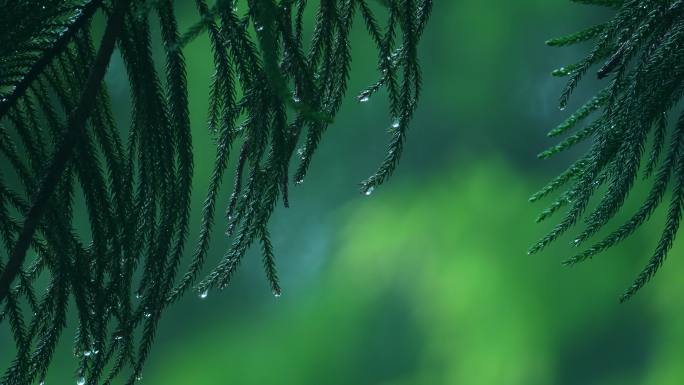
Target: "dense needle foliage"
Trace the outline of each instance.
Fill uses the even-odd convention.
[[[564,122],[550,132],[548,136],[569,135],[559,144],[540,154],[540,158],[546,158],[590,139],[589,151],[530,199],[536,201],[563,187],[569,186],[538,219],[542,221],[566,206],[567,214],[551,232],[530,249],[530,253],[538,252],[573,227],[583,218],[585,225],[572,244],[576,246],[582,245],[604,228],[622,207],[640,174],[650,182],[650,191],[642,204],[630,218],[598,242],[564,262],[570,265],[586,260],[630,236],[648,220],[664,199],[669,201],[665,226],[654,253],[643,270],[620,299],[627,300],[646,284],[664,262],[678,231],[684,205],[684,114],[678,106],[684,90],[684,1],[677,0],[575,0],[579,2],[615,8],[616,14],[611,20],[570,35],[547,41],[549,46],[565,46],[587,41],[595,42],[591,52],[579,62],[556,70],[552,74],[569,78],[560,100],[561,109],[565,108],[571,94],[585,74],[596,65],[598,79],[606,79],[603,88]],[[594,208],[590,201],[595,194],[600,197]]]
[[[247,250],[255,243],[261,246],[266,275],[275,295],[280,293],[267,222],[277,203],[287,206],[290,181],[302,182],[322,135],[340,107],[350,73],[350,31],[355,20],[362,23],[378,53],[379,80],[357,96],[362,103],[384,87],[389,98],[391,142],[385,159],[375,174],[362,183],[362,192],[369,193],[393,173],[402,150],[408,125],[415,109],[421,85],[417,46],[432,7],[432,0],[323,0],[316,2],[301,0],[220,0],[215,4],[195,0],[199,21],[187,31],[179,31],[172,0],[0,0],[0,152],[4,174],[0,181],[0,236],[3,252],[0,261],[0,321],[11,329],[16,345],[16,357],[0,379],[2,385],[26,384],[43,381],[66,325],[68,308],[74,305],[78,323],[73,347],[78,361],[76,374],[79,385],[107,383],[121,375],[131,384],[142,374],[162,311],[193,287],[203,296],[207,290],[228,285]],[[202,33],[209,37],[215,69],[209,95],[208,127],[216,142],[215,164],[204,206],[201,230],[187,270],[179,271],[188,239],[193,158],[183,46]],[[232,194],[223,224],[234,243],[202,280],[219,191],[228,168],[231,150],[238,151]],[[113,54],[122,56],[130,85],[131,127],[118,127],[112,114],[103,78]],[[164,57],[163,73],[158,72],[153,55],[152,21],[158,22]],[[74,206],[85,201],[89,228],[74,228]],[[93,39],[91,31],[96,16],[107,20],[101,39]],[[316,8],[310,40],[304,30],[306,8]]]

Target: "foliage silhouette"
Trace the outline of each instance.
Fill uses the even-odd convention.
[[[390,177],[397,164],[422,85],[416,49],[432,8],[432,0],[395,0],[373,3],[366,0],[321,0],[317,6],[311,39],[304,39],[306,0],[249,0],[243,3],[221,0],[211,6],[203,0],[195,0],[200,20],[181,35],[171,0],[0,0],[0,26],[0,153],[10,178],[0,180],[0,235],[7,260],[0,265],[0,321],[8,323],[16,344],[16,357],[0,380],[3,385],[17,385],[43,381],[65,327],[69,304],[75,304],[78,321],[74,350],[78,358],[78,384],[108,383],[124,374],[129,385],[139,378],[151,347],[162,311],[193,287],[200,293],[228,285],[249,247],[260,242],[266,275],[275,296],[281,295],[267,223],[278,201],[287,206],[291,159],[296,153],[299,162],[293,174],[294,183],[301,183],[324,132],[337,113],[346,92],[351,62],[349,37],[353,22],[360,18],[378,52],[379,80],[357,96],[362,103],[384,87],[388,93],[392,135],[386,157],[377,171],[360,185],[367,194]],[[205,32],[208,36],[215,68],[209,98],[208,127],[216,142],[215,164],[202,214],[201,231],[187,271],[178,274],[188,237],[193,158],[183,46]],[[219,191],[233,146],[239,146],[233,191],[226,213],[227,232],[234,241],[217,265],[198,283],[206,259]],[[113,54],[123,57],[131,95],[131,127],[122,131],[114,120],[103,78]],[[164,57],[164,74],[158,74],[153,57],[152,19],[158,20]],[[73,228],[74,203],[81,199],[86,203],[89,229]],[[90,29],[99,14],[107,21],[101,40],[95,45]]]

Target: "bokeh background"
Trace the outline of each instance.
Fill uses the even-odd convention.
[[[291,191],[291,209],[278,209],[270,223],[284,294],[274,299],[263,275],[258,251],[249,254],[233,285],[202,300],[191,294],[166,312],[141,384],[267,385],[584,385],[681,384],[684,377],[684,308],[681,303],[684,243],[678,242],[658,277],[632,300],[620,306],[617,299],[650,257],[663,222],[662,212],[626,243],[570,270],[559,263],[575,251],[566,237],[540,255],[528,256],[525,250],[552,225],[533,222],[545,204],[529,204],[527,198],[577,156],[581,148],[547,161],[536,160],[536,154],[552,143],[544,134],[587,98],[598,84],[589,81],[581,87],[568,110],[559,112],[556,101],[564,82],[549,75],[553,69],[577,60],[590,46],[553,49],[542,44],[547,38],[569,33],[609,17],[606,11],[561,0],[438,0],[420,48],[425,87],[400,168],[393,178],[368,198],[358,193],[358,182],[368,176],[384,156],[389,120],[382,94],[360,105],[354,95],[377,77],[375,54],[359,21],[356,25],[350,92],[338,118],[328,130],[305,182]],[[187,48],[196,167],[193,213],[195,230],[215,151],[205,125],[209,77],[212,71],[208,42],[201,37]],[[107,79],[120,121],[128,114],[126,82],[121,60],[115,59]],[[75,364],[67,346],[57,358],[46,384],[71,383]],[[186,28],[198,17],[190,2],[179,2],[179,15]],[[229,242],[216,233],[210,264],[218,259]],[[630,213],[637,202],[631,202],[624,213]],[[631,199],[640,198],[639,186]]]

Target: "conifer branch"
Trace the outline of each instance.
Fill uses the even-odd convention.
[[[594,40],[594,48],[582,61],[552,72],[554,76],[568,76],[569,80],[561,95],[560,106],[564,109],[573,91],[590,68],[596,66],[597,79],[610,78],[609,84],[548,135],[553,136],[569,134],[561,143],[540,154],[540,158],[547,158],[591,139],[591,146],[587,154],[530,199],[536,201],[565,185],[570,187],[540,216],[540,220],[546,219],[563,207],[569,207],[565,217],[549,234],[530,248],[530,253],[538,252],[583,220],[585,228],[573,239],[572,246],[580,246],[604,229],[624,206],[642,168],[645,179],[653,178],[651,191],[637,212],[626,222],[590,248],[566,260],[564,264],[571,265],[588,259],[627,238],[646,222],[659,206],[671,185],[673,196],[662,236],[648,265],[622,297],[621,301],[627,300],[637,292],[655,275],[672,246],[678,232],[683,207],[681,202],[684,177],[681,171],[684,160],[682,149],[684,126],[681,113],[674,107],[681,101],[684,90],[684,68],[681,63],[684,58],[684,0],[575,0],[582,3],[605,6],[616,9],[615,16],[610,21],[564,37],[548,40],[549,46],[564,46]],[[679,121],[673,129],[667,125],[667,116],[679,112]],[[605,192],[594,208],[589,210],[592,198],[602,187]],[[642,166],[642,158],[649,141],[652,147],[646,163]],[[668,146],[666,139],[670,131],[672,135]]]
[[[93,101],[100,88],[120,31],[123,23],[123,16],[127,6],[128,0],[120,0],[116,4],[111,15],[108,20],[101,44],[77,107],[70,114],[66,130],[46,172],[42,179],[25,218],[22,230],[10,255],[9,260],[0,276],[0,304],[5,298],[12,282],[19,273],[39,222],[42,220],[48,200],[57,186],[67,164],[71,158],[74,148],[79,140],[79,136],[83,136],[86,122],[93,107]],[[40,62],[34,68],[47,65]],[[28,72],[35,77],[37,73]],[[51,51],[49,55],[55,55]]]
[[[395,168],[405,141],[405,132],[415,110],[421,82],[417,46],[430,13],[432,0],[392,0],[381,6],[367,4],[365,0],[322,0],[319,5],[302,0],[248,0],[246,9],[236,10],[231,0],[219,0],[210,8],[204,0],[195,0],[200,19],[185,32],[179,31],[173,1],[117,0],[0,0],[0,25],[7,26],[7,33],[0,34],[0,155],[18,179],[17,186],[0,180],[0,241],[9,259],[0,261],[0,324],[9,328],[19,349],[0,381],[7,385],[22,385],[43,381],[66,325],[69,303],[75,303],[76,331],[73,348],[77,356],[76,375],[82,384],[110,383],[124,374],[131,385],[141,374],[152,347],[164,310],[193,288],[204,297],[211,288],[228,286],[250,247],[260,244],[266,278],[274,295],[281,295],[273,248],[267,224],[278,203],[288,206],[290,179],[301,184],[323,135],[342,105],[351,72],[350,35],[356,18],[362,20],[378,54],[379,79],[361,101],[366,102],[383,86],[390,93],[390,121],[401,118],[401,127],[392,139],[386,161],[373,179],[373,188],[386,180]],[[186,270],[180,270],[188,242],[193,161],[184,47],[204,32],[208,35],[215,72],[210,85],[207,125],[216,142],[216,156],[202,213],[198,239]],[[123,61],[131,96],[131,127],[119,129],[103,79],[116,44]],[[233,243],[219,259],[208,254],[222,182],[231,171],[235,175],[223,226]],[[90,31],[98,11],[106,16],[107,24],[99,46],[93,43]],[[304,42],[303,26],[307,7],[316,7],[311,43]],[[75,200],[83,199],[88,228],[74,227]],[[162,45],[156,48],[150,19],[157,17]],[[163,51],[164,70],[160,72],[155,51]],[[240,149],[236,164],[229,162],[232,148]],[[25,217],[22,223],[11,216],[16,211]],[[290,173],[292,158],[300,164]]]
[[[42,53],[40,58],[32,65],[29,71],[22,75],[21,80],[15,84],[12,92],[0,99],[0,117],[4,117],[7,113],[26,92],[31,85],[45,70],[48,65],[50,65],[56,56],[64,51],[68,45],[72,42],[76,35],[82,28],[88,24],[98,9],[102,6],[103,0],[90,0],[81,6],[76,8],[77,12],[77,16],[73,17],[73,21],[61,31],[59,32],[59,36],[53,44],[46,50]],[[6,9],[5,5],[2,9]]]

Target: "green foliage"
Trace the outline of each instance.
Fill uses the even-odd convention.
[[[432,7],[432,0],[394,0],[376,4],[362,0],[321,0],[317,8],[310,41],[304,42],[306,0],[250,0],[239,6],[231,0],[221,0],[211,7],[203,0],[196,1],[200,21],[183,34],[179,30],[171,0],[69,0],[1,0],[0,24],[0,152],[9,178],[0,179],[0,226],[4,255],[0,267],[0,304],[5,305],[0,320],[8,322],[17,346],[16,357],[0,381],[4,385],[26,384],[43,381],[66,324],[68,305],[76,306],[78,325],[73,347],[79,363],[76,374],[82,384],[108,383],[125,373],[128,385],[139,378],[150,350],[162,312],[196,284],[198,292],[227,286],[252,243],[261,243],[266,274],[275,295],[281,295],[267,223],[278,201],[287,206],[291,159],[297,153],[299,162],[292,176],[296,184],[303,180],[323,134],[338,111],[347,89],[350,66],[350,31],[356,18],[361,19],[378,53],[379,80],[358,96],[362,103],[383,87],[389,96],[392,137],[386,157],[376,173],[362,183],[362,192],[369,193],[388,178],[397,165],[422,84],[416,49]],[[187,270],[179,275],[188,236],[193,158],[183,46],[205,31],[210,41],[215,69],[209,97],[208,127],[216,142],[216,158],[203,211],[200,235]],[[226,213],[227,231],[234,241],[219,263],[198,283],[207,255],[220,188],[234,147],[239,147],[233,190]],[[113,118],[103,78],[116,47],[124,62],[131,96],[131,126],[120,129]],[[152,19],[159,22],[165,67],[160,75],[153,57]],[[75,228],[74,207],[85,202],[89,228]],[[107,19],[99,46],[93,42],[91,30],[97,14]],[[379,22],[376,14],[385,16],[386,23]]]
[[[684,68],[681,64],[684,57],[684,2],[667,0],[593,1],[577,1],[617,8],[615,16],[608,22],[565,37],[549,40],[550,46],[563,46],[591,40],[595,44],[590,53],[579,62],[555,71],[553,75],[570,77],[560,99],[561,110],[565,108],[570,96],[589,69],[598,64],[597,77],[610,79],[603,89],[548,135],[553,136],[568,133],[568,137],[559,144],[539,155],[544,159],[592,138],[589,150],[567,170],[531,198],[535,201],[563,187],[569,186],[540,217],[542,221],[565,206],[569,208],[561,222],[546,236],[530,249],[530,253],[538,252],[572,228],[583,218],[585,227],[573,240],[573,246],[582,245],[604,228],[623,206],[642,168],[645,179],[651,179],[651,191],[635,214],[603,239],[564,263],[572,265],[590,258],[630,236],[647,221],[672,189],[665,227],[654,253],[646,266],[620,300],[627,300],[648,282],[663,263],[672,245],[679,228],[684,202],[684,115],[677,106],[684,90]],[[668,117],[675,112],[680,114],[675,124],[667,125]],[[590,209],[591,198],[596,195],[602,196],[595,208]],[[643,156],[650,142],[646,165],[642,167]],[[594,119],[581,126],[594,113]]]

